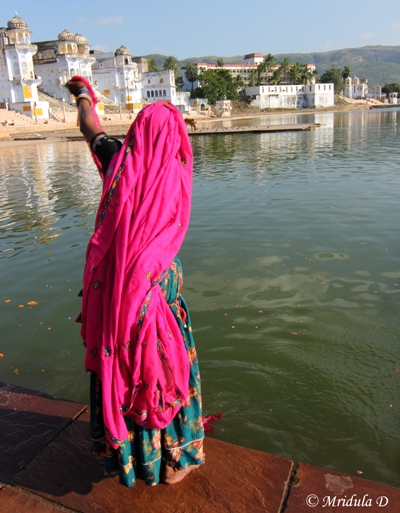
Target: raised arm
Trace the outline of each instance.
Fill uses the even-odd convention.
[[[94,136],[102,132],[102,129],[96,126],[91,109],[91,101],[90,94],[84,83],[79,80],[74,80],[67,82],[66,86],[69,90],[76,98],[78,109],[78,119],[80,130],[88,143],[91,141]]]

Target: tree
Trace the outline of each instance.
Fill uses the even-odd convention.
[[[351,71],[349,66],[344,66],[342,73],[342,77],[343,81],[351,75]]]
[[[177,91],[181,91],[181,88],[182,90],[184,84],[183,77],[179,75],[175,77],[175,83],[176,89]]]
[[[167,56],[164,61],[163,68],[165,70],[171,70],[174,72],[175,76],[177,76],[179,72],[178,60],[176,57],[172,56]]]
[[[315,70],[310,70],[306,65],[301,68],[300,79],[300,83],[303,84],[308,84],[312,82],[318,72]]]
[[[255,86],[260,86],[262,83],[262,74],[265,73],[265,66],[264,62],[262,62],[257,65],[256,74]]]
[[[321,75],[320,80],[321,83],[333,83],[334,85],[335,92],[339,93],[339,92],[344,90],[344,84],[343,80],[342,75],[343,70],[339,68],[335,63],[331,68],[327,70]]]
[[[225,69],[218,68],[216,69],[201,70],[199,77],[200,86],[193,92],[193,97],[201,97],[208,98],[210,104],[215,104],[217,100],[222,100],[226,99],[231,100],[236,100],[238,97],[238,90],[243,84],[241,77],[233,77],[229,71]]]
[[[224,67],[224,62],[223,58],[218,58],[217,61],[217,67],[222,68]]]
[[[263,64],[264,70],[267,74],[267,84],[268,82],[269,84],[272,73],[272,69],[276,63],[276,57],[274,56],[270,53],[268,53],[264,58]]]
[[[272,68],[276,61],[276,58],[270,53],[266,56],[265,56],[263,61],[258,64],[255,73],[253,71],[254,77],[255,85],[259,86],[262,85],[263,81],[262,75],[267,73],[266,83],[269,83],[269,76],[271,72]]]
[[[291,67],[288,74],[289,74],[290,81],[295,85],[299,83],[301,81],[302,71],[301,66],[299,62],[295,62]]]
[[[197,81],[199,76],[197,66],[196,64],[191,64],[186,67],[185,74],[186,80],[191,83],[191,91],[193,91],[193,86],[195,81],[196,82]]]
[[[389,83],[382,87],[382,93],[387,94],[391,93],[392,92],[398,92],[400,95],[400,83]]]
[[[288,58],[286,56],[280,64],[280,76],[286,78],[288,78],[289,71],[291,67],[291,64]]]
[[[282,72],[281,68],[276,68],[273,72],[272,76],[271,81],[272,84],[277,85],[281,83],[282,77]]]
[[[154,58],[149,58],[148,61],[148,71],[151,72],[156,72],[158,71],[158,67],[157,63]]]
[[[272,67],[275,65],[276,61],[276,57],[274,56],[270,53],[268,53],[264,58],[264,62],[266,70],[267,71],[271,71]]]

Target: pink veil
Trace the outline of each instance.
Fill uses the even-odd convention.
[[[112,160],[104,180],[103,192],[96,219],[96,230],[88,245],[85,264],[81,332],[86,348],[85,367],[99,374],[102,381],[104,419],[109,441],[116,448],[128,434],[123,415],[132,416],[136,423],[151,428],[163,428],[171,422],[185,400],[188,392],[189,364],[181,332],[168,304],[163,297],[158,282],[180,249],[189,224],[191,197],[193,156],[183,117],[173,105],[158,101],[142,110],[128,132],[121,150]]]

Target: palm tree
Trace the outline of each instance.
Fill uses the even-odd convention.
[[[190,64],[186,67],[185,72],[186,81],[191,82],[191,91],[193,91],[194,82],[196,82],[197,81],[199,76],[197,66],[196,64]]]
[[[250,74],[248,86],[249,85],[250,87],[255,86],[256,79],[256,75],[255,71],[252,71]]]
[[[281,68],[276,68],[273,72],[272,76],[271,81],[272,84],[277,85],[281,83],[282,77],[282,72]]]
[[[289,77],[291,81],[294,85],[298,84],[300,81],[302,72],[300,63],[299,62],[295,62],[291,67],[289,71]]]
[[[301,68],[300,78],[300,82],[303,84],[310,84],[315,76],[316,72],[316,70],[313,70],[309,69],[306,65]]]
[[[283,76],[285,80],[286,79],[288,75],[291,65],[289,60],[286,56],[280,64],[281,76]]]
[[[267,72],[267,82],[269,83],[272,73],[271,74],[272,69],[276,62],[276,57],[274,56],[270,53],[268,53],[264,58],[264,63],[263,61],[264,67],[264,72]]]
[[[156,72],[158,71],[158,67],[157,63],[154,58],[149,58],[148,61],[148,71],[151,72]]]
[[[265,64],[266,63],[262,62],[257,65],[256,74],[256,85],[259,86],[261,85],[262,81],[262,74],[265,73]]]
[[[163,66],[163,69],[166,70],[171,70],[174,72],[175,76],[177,76],[179,71],[178,60],[176,57],[172,56],[167,56],[165,59]]]

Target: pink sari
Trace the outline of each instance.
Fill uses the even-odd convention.
[[[86,348],[85,367],[99,375],[102,381],[104,421],[108,440],[116,448],[128,434],[124,419],[125,414],[131,416],[137,424],[150,428],[164,428],[170,423],[188,395],[189,363],[181,333],[169,306],[163,297],[158,284],[163,274],[179,251],[189,224],[191,197],[193,156],[184,121],[178,110],[170,104],[158,102],[142,110],[128,132],[121,150],[112,160],[104,180],[103,192],[96,219],[96,230],[88,245],[85,264],[81,332]]]

